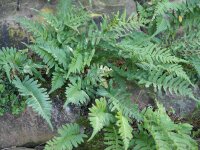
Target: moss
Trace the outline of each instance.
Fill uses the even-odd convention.
[[[26,37],[26,34],[21,28],[17,28],[11,27],[8,29],[9,37],[11,38],[15,38],[15,37],[19,38],[23,38]]]
[[[2,23],[0,34],[0,39],[2,42],[0,44],[0,48],[3,47],[14,47],[18,49],[24,49],[26,46],[22,43],[29,43],[30,35],[27,34],[21,27],[17,25],[13,25],[4,23],[3,25]]]

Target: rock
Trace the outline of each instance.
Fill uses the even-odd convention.
[[[39,10],[44,7],[47,3],[46,0],[20,0],[19,3],[20,1],[19,7],[19,11],[17,11],[17,6],[18,8],[17,1],[18,0],[1,0],[0,3],[0,21],[13,21],[19,17],[21,16],[26,17],[31,17],[37,12],[33,9]]]
[[[128,16],[132,14],[132,13],[136,13],[136,4],[134,0],[126,0],[125,7],[125,8],[127,12],[127,14]]]
[[[136,4],[134,0],[108,0],[110,1],[106,0],[91,0],[92,4],[89,3],[89,0],[80,0],[80,1],[83,5],[84,6],[88,9],[94,13],[106,14],[110,14],[115,13],[119,11],[120,12],[124,12],[122,11],[126,10],[128,15],[133,14],[131,13],[136,12]]]
[[[0,28],[0,50],[3,47],[15,47],[17,49],[23,49],[27,47],[22,43],[28,43],[26,44],[30,43],[30,35],[21,28],[18,24],[13,23],[9,23],[3,22],[5,23],[0,24],[1,25]]]
[[[54,127],[54,131],[52,131],[44,120],[35,113],[29,108],[26,109],[24,113],[23,113],[19,116],[14,116],[10,114],[7,114],[1,117],[0,118],[0,149],[2,148],[6,148],[14,146],[35,146],[44,143],[49,140],[56,134],[57,128],[64,124],[74,122],[77,118],[79,115],[79,109],[77,108],[70,108],[63,110],[62,108],[63,106],[61,102],[56,101],[53,106],[52,117],[52,123]]]
[[[131,85],[129,89],[132,94],[132,98],[131,98],[134,103],[137,103],[140,109],[141,110],[149,106],[155,106],[155,102],[154,99],[155,99],[164,106],[169,113],[172,114],[173,118],[180,120],[181,119],[186,121],[192,124],[194,127],[199,128],[200,126],[200,111],[197,107],[197,102],[194,100],[188,97],[184,96],[179,96],[172,94],[168,93],[170,92],[162,93],[155,93],[149,89],[147,89],[141,88],[136,85]],[[193,89],[193,94],[194,92],[195,97],[199,99],[200,95],[199,90],[197,87]]]
[[[34,150],[36,149],[22,147],[14,147],[12,148],[7,148],[2,150]]]
[[[152,93],[147,89],[145,89],[140,87],[135,84],[133,85],[129,85],[129,90],[131,94],[131,99],[134,103],[138,104],[140,110],[144,109],[146,107],[150,106],[154,106],[155,104],[153,99],[150,93]]]
[[[175,113],[176,117],[187,119],[189,119],[191,117],[195,110],[197,106],[197,102],[190,98],[185,96],[178,96],[173,94],[167,93],[158,93],[157,96],[158,101],[164,105],[166,109],[170,112]],[[194,92],[196,96],[198,91],[196,88],[194,91]]]

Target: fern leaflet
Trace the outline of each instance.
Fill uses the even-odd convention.
[[[53,139],[49,141],[45,147],[45,150],[71,150],[75,147],[76,147],[83,142],[83,138],[86,138],[87,136],[81,132],[79,125],[74,123],[75,124],[71,124],[63,125],[58,131],[59,135],[58,137],[54,137]]]
[[[109,124],[113,119],[113,118],[112,114],[108,113],[107,110],[107,103],[105,99],[103,98],[99,99],[96,99],[95,102],[96,105],[93,104],[92,108],[88,109],[90,110],[89,116],[90,124],[91,124],[93,128],[93,132],[89,140],[90,141],[104,126],[109,125]]]
[[[104,129],[105,134],[104,132],[104,143],[106,146],[105,150],[122,150],[123,148],[123,143],[122,139],[119,134],[118,131],[115,126],[111,126]]]
[[[15,79],[13,82],[13,83],[18,89],[21,95],[27,97],[27,105],[33,108],[33,110],[43,117],[48,123],[53,130],[53,128],[50,120],[51,118],[51,114],[52,106],[51,102],[49,98],[49,96],[44,88],[40,88],[40,84],[38,84],[38,82],[28,76],[27,75],[23,81],[21,81],[17,76]]]
[[[124,149],[127,150],[129,146],[129,144],[131,140],[133,137],[132,132],[133,130],[130,124],[129,123],[128,119],[127,118],[123,116],[121,112],[118,112],[116,117],[117,119],[116,125],[119,127],[119,133],[123,141],[124,145]]]

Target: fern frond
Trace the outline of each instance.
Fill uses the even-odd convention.
[[[162,105],[158,104],[158,110],[154,111],[150,108],[147,109],[144,114],[144,123],[143,127],[151,134],[156,144],[156,149],[170,150],[173,149],[181,149],[179,150],[186,149],[196,150],[198,149],[196,141],[194,140],[189,136],[191,132],[192,128],[192,126],[188,124],[175,124],[166,113],[165,109]]]
[[[47,25],[49,25],[49,29],[51,26],[54,30],[54,31],[58,32],[63,29],[64,26],[63,25],[62,21],[58,20],[58,19],[54,14],[50,13],[41,12],[40,14],[41,16],[44,20]]]
[[[51,114],[52,106],[51,102],[49,98],[49,96],[46,91],[46,89],[40,87],[41,85],[36,81],[28,76],[27,75],[23,81],[21,81],[17,76],[13,82],[13,84],[17,87],[19,92],[20,92],[20,95],[27,97],[27,101],[26,101],[28,106],[33,108],[33,110],[44,118],[48,123],[53,130],[53,128],[50,120],[51,118]]]
[[[161,17],[157,17],[156,22],[156,30],[154,34],[151,36],[153,37],[162,32],[168,29],[169,27],[170,29],[170,24],[169,20],[165,18],[163,16]]]
[[[76,51],[74,51],[73,56],[71,59],[71,63],[69,64],[69,68],[67,77],[70,77],[68,76],[72,73],[80,73],[82,70],[84,66],[83,64],[84,64],[83,60],[83,56],[80,52]]]
[[[52,84],[51,89],[49,93],[51,93],[60,88],[63,86],[66,80],[65,79],[65,74],[62,69],[58,68],[54,70],[56,71],[52,73],[54,74],[53,75],[51,84],[51,86]]]
[[[42,60],[49,68],[53,68],[53,67],[58,65],[58,63],[52,55],[52,54],[47,51],[46,50],[41,48],[37,45],[31,45],[28,47],[32,50],[42,58]]]
[[[139,80],[139,84],[145,84],[146,87],[154,86],[155,90],[161,90],[168,91],[172,94],[174,93],[178,95],[188,96],[194,99],[195,101],[192,90],[190,86],[191,86],[189,82],[183,79],[178,77],[174,77],[174,75],[163,72],[163,70],[154,70],[146,74],[145,73],[143,77],[139,74],[135,75],[137,76]],[[145,72],[140,72],[143,73]]]
[[[162,1],[158,1],[158,3],[156,5],[155,11],[153,16],[152,19],[153,20],[157,17],[155,16],[164,15],[165,15],[165,13],[171,10],[172,12],[174,10],[175,11],[179,9],[180,5],[177,3],[167,1],[169,0],[166,0]]]
[[[161,69],[169,73],[170,74],[174,74],[174,75],[183,79],[187,81],[192,85],[192,82],[191,82],[189,77],[188,76],[185,71],[184,71],[182,66],[178,64],[164,64],[158,65],[150,64],[145,62],[141,62],[141,63],[136,64],[141,68],[147,71],[155,70],[159,71]]]
[[[67,14],[66,14],[64,22],[64,24],[75,31],[79,32],[78,29],[80,27],[87,23],[87,22],[92,19],[90,18],[88,13],[86,13],[88,12],[81,9],[72,8],[72,11]]]
[[[98,100],[97,98],[95,101],[95,106],[93,103],[93,106],[88,110],[90,110],[89,117],[90,123],[93,128],[93,132],[89,140],[90,141],[103,127],[109,125],[111,121],[112,121],[114,117],[113,118],[112,114],[108,113],[107,110],[107,103],[105,99],[106,98],[102,98]]]
[[[35,37],[39,39],[45,40],[46,38],[47,40],[48,33],[45,26],[43,25],[45,24],[42,24],[36,21],[31,20],[27,18],[20,18],[19,21],[21,26],[28,30],[28,32],[31,32],[34,36]]]
[[[188,58],[191,63],[195,69],[198,74],[199,78],[200,76],[200,58],[197,54],[197,56],[193,56]]]
[[[134,145],[133,150],[156,150],[156,145],[154,141],[154,140],[151,135],[149,135],[146,131],[142,130],[140,130],[139,133],[135,133],[134,135],[133,142]]]
[[[128,43],[131,41],[122,41],[122,42],[118,44],[118,46],[121,50],[120,56],[125,57],[127,57],[131,59],[135,59],[141,61],[141,62],[156,63],[182,63],[187,63],[187,61],[183,59],[177,57],[171,54],[171,51],[168,49],[159,47],[158,45],[150,43],[147,44],[149,45],[139,45],[141,46],[134,45],[136,46],[130,45],[132,43]]]
[[[84,60],[83,63],[84,61],[84,66],[90,66],[90,64],[95,54],[95,49],[94,49],[90,52],[85,52],[84,55]]]
[[[59,17],[63,17],[63,15],[65,15],[69,13],[71,11],[72,7],[72,1],[70,0],[59,0],[59,2],[57,6],[57,14]]]
[[[82,133],[81,134],[81,130],[79,126],[80,125],[73,123],[75,124],[71,124],[63,125],[62,128],[58,129],[58,133],[59,135],[58,137],[54,137],[52,140],[48,141],[45,147],[45,150],[72,150],[74,148],[78,147],[79,144],[83,143],[83,138],[85,138],[88,136]]]
[[[89,97],[85,91],[81,89],[81,82],[79,79],[78,83],[75,83],[69,84],[67,88],[66,89],[66,93],[65,91],[67,99],[64,105],[65,108],[69,103],[72,103],[78,105],[86,103],[90,98]]]
[[[130,94],[126,92],[127,91],[121,89],[117,90],[115,89],[111,91],[108,91],[104,89],[99,89],[98,92],[99,95],[109,98],[108,100],[109,104],[109,109],[112,111],[122,111],[122,112],[124,116],[132,118],[138,120],[136,121],[141,121],[142,119],[141,113],[140,115],[138,108],[138,105],[132,103],[130,98]]]
[[[14,76],[16,73],[16,71],[23,72],[23,68],[24,66],[27,62],[27,56],[19,52],[18,53],[16,49],[11,47],[12,48],[2,48],[0,51],[0,68],[3,68],[6,73],[7,76],[10,82],[11,82],[11,76]]]
[[[124,13],[120,16],[119,12],[115,15],[108,25],[108,27],[107,27],[109,32],[113,33],[114,38],[118,38],[123,37],[127,35],[132,33],[133,31],[137,30],[141,27],[144,25],[142,24],[146,21],[142,18],[138,18],[138,16],[137,15],[133,15],[129,17],[127,17],[126,12],[125,10]],[[103,18],[106,19],[108,18]]]
[[[116,125],[119,127],[119,133],[123,141],[124,145],[124,149],[127,150],[129,146],[129,144],[131,140],[133,137],[132,133],[133,129],[130,125],[128,120],[127,118],[123,116],[121,112],[118,112],[116,117],[117,119]]]
[[[69,58],[64,50],[47,44],[42,44],[44,45],[30,46],[34,52],[36,52],[51,69],[53,66],[60,65],[65,69],[67,68],[68,64]]]
[[[117,128],[115,126],[111,126],[104,129],[104,143],[106,146],[105,150],[122,150],[123,148],[123,143],[122,139],[119,134]]]

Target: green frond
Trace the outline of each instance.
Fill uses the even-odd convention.
[[[107,110],[107,103],[105,99],[106,98],[101,98],[98,100],[97,98],[95,101],[95,106],[93,103],[93,105],[90,109],[89,107],[90,112],[89,115],[89,119],[90,123],[93,128],[93,132],[89,140],[90,141],[103,127],[109,125],[112,120],[113,120],[114,116],[111,115],[113,114],[108,113]]]
[[[163,17],[158,17],[156,20],[156,30],[154,34],[153,33],[152,37],[155,36],[160,33],[168,29],[169,27],[170,29],[170,24],[169,20]]]
[[[85,52],[84,55],[84,59],[83,63],[84,61],[84,66],[87,66],[85,65],[90,66],[92,60],[95,54],[95,49],[93,49],[93,50],[89,52]]]
[[[173,11],[173,10],[175,11],[179,9],[180,5],[178,3],[174,2],[169,2],[169,0],[165,0],[163,1],[159,1],[156,5],[155,11],[153,16],[152,19],[153,21],[157,16],[164,15],[165,15],[165,13],[169,11]]]
[[[48,28],[52,27],[54,30],[54,31],[58,32],[64,28],[63,22],[60,20],[58,20],[58,19],[54,14],[50,13],[40,12],[40,15],[44,20],[47,26],[48,25],[49,25]]]
[[[136,77],[138,77],[139,81],[139,84],[145,84],[146,88],[147,87],[153,86],[156,90],[162,91],[160,90],[168,91],[173,94],[174,92],[177,96],[178,95],[188,96],[195,99],[193,95],[193,93],[191,87],[190,88],[191,84],[189,82],[179,77],[174,77],[174,75],[163,72],[163,70],[153,70],[147,73],[141,71],[141,74],[137,74]]]
[[[74,124],[71,124],[63,125],[62,128],[58,129],[58,132],[59,136],[53,138],[52,140],[48,141],[45,147],[45,150],[72,150],[74,148],[79,147],[77,146],[85,141],[83,139],[87,137],[88,136],[82,133],[81,134],[81,130],[78,124],[72,123]]]
[[[17,87],[19,92],[20,92],[20,95],[27,97],[27,101],[26,101],[28,106],[33,108],[33,110],[44,118],[48,123],[52,129],[53,129],[52,125],[50,119],[51,121],[51,114],[52,106],[51,102],[49,98],[49,96],[46,91],[46,89],[40,87],[41,85],[36,81],[32,78],[29,78],[29,76],[26,76],[24,80],[22,82],[17,76],[13,82],[13,84]]]
[[[187,81],[192,85],[192,84],[189,77],[183,69],[183,66],[182,66],[178,64],[162,64],[158,65],[150,64],[145,62],[141,62],[141,63],[136,64],[141,68],[147,71],[155,70],[159,71],[161,69],[169,73],[170,74],[174,74],[174,75],[183,79]]]
[[[195,69],[198,74],[199,78],[200,76],[200,58],[197,54],[196,56],[189,57],[189,60]]]
[[[3,69],[5,71],[8,78],[11,83],[11,73],[13,77],[14,74],[15,76],[16,71],[23,72],[23,68],[24,66],[27,62],[27,57],[26,55],[21,53],[14,48],[2,48],[0,51],[0,69]]]
[[[57,48],[58,47],[51,46],[47,44],[42,44],[44,45],[34,45],[30,46],[31,49],[40,56],[47,65],[51,68],[58,65],[62,66],[63,68],[67,68],[69,59],[67,56],[67,54],[65,50]]]
[[[183,59],[177,57],[171,54],[171,53],[170,49],[162,48],[158,45],[152,43],[148,43],[148,45],[131,45],[131,41],[127,40],[129,41],[123,41],[118,44],[118,46],[121,50],[121,56],[126,58],[127,57],[131,59],[135,59],[141,62],[154,63],[187,63],[187,61]]]
[[[50,68],[52,68],[57,65],[58,65],[58,63],[52,55],[52,54],[47,51],[46,50],[41,48],[37,45],[30,45],[29,48],[41,57],[43,62]]]
[[[69,103],[72,103],[78,105],[87,103],[90,98],[89,97],[85,91],[81,89],[81,82],[79,79],[78,83],[76,83],[68,84],[68,87],[66,89],[66,93],[65,91],[67,99],[64,105],[65,108]]]
[[[114,38],[118,38],[123,37],[127,35],[132,33],[133,31],[137,30],[142,26],[145,21],[146,20],[144,20],[140,18],[139,19],[137,15],[132,15],[129,17],[127,17],[126,12],[125,10],[124,12],[121,16],[119,13],[119,11],[113,18],[108,25],[108,31],[112,33],[113,33]]]
[[[127,91],[121,89],[117,90],[115,89],[111,91],[108,91],[104,89],[99,89],[98,92],[99,95],[103,96],[108,98],[109,105],[109,109],[112,111],[120,111],[122,112],[124,116],[132,118],[138,120],[136,121],[141,121],[142,119],[142,117],[140,113],[139,114],[138,106],[139,105],[132,103],[130,98],[130,94],[126,92]]]
[[[57,15],[61,17],[63,17],[63,15],[65,15],[69,13],[71,11],[72,7],[72,1],[70,0],[59,0],[59,2],[57,6]]]
[[[65,74],[62,69],[58,68],[53,73],[53,75],[51,84],[51,86],[52,84],[51,89],[49,93],[51,93],[60,88],[63,86],[66,80],[65,78]]]
[[[69,68],[67,77],[70,77],[68,76],[72,73],[80,73],[82,70],[84,65],[82,64],[84,64],[83,60],[84,62],[83,58],[84,59],[82,54],[77,51],[74,51],[73,53],[73,57],[71,59],[71,63],[69,64]]]
[[[192,126],[188,124],[182,123],[184,124],[175,124],[166,113],[165,109],[162,105],[158,104],[158,109],[155,111],[154,112],[152,108],[148,108],[145,112],[144,115],[144,121],[143,128],[147,130],[152,136],[154,140],[156,145],[156,149],[161,149],[165,150],[178,149],[182,150],[183,149],[197,150],[198,148],[196,141],[191,138],[190,136],[192,128]]]
[[[133,146],[133,150],[156,150],[156,145],[154,141],[154,140],[151,135],[149,135],[146,131],[142,130],[138,131],[140,132],[134,134],[133,142],[134,148]]]
[[[88,12],[83,10],[84,9],[79,9],[73,8],[71,12],[67,13],[64,20],[64,24],[68,27],[74,30],[75,31],[79,32],[78,28],[84,25],[85,24],[90,20],[92,19],[89,16]]]
[[[27,18],[20,18],[19,21],[21,26],[28,30],[28,32],[31,32],[36,38],[44,40],[47,39],[48,34],[45,26],[44,25],[44,24],[37,22],[39,21],[34,21]]]
[[[104,129],[104,143],[106,146],[105,150],[122,150],[123,148],[123,143],[122,139],[119,134],[118,131],[118,129],[114,126],[113,125]]]
[[[118,112],[116,117],[117,119],[116,125],[119,127],[119,133],[123,141],[124,145],[124,149],[127,150],[129,146],[129,144],[133,137],[132,133],[133,129],[129,123],[128,118],[124,117],[121,112]]]
[[[83,81],[86,85],[100,86],[98,85],[100,85],[104,87],[107,87],[107,82],[106,77],[109,77],[112,71],[111,69],[105,66],[100,65],[96,64],[93,64],[93,66],[92,64],[88,70],[87,74]]]

